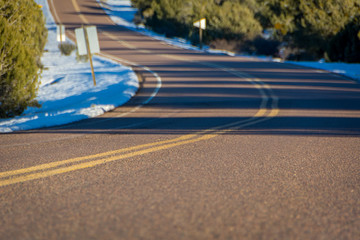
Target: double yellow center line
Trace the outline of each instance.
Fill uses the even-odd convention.
[[[0,172],[0,187],[56,175],[93,167],[111,162],[134,157],[183,145],[210,139],[222,134],[232,132],[241,128],[265,121],[274,117],[278,114],[278,99],[272,92],[271,88],[259,80],[252,78],[248,75],[234,70],[225,68],[221,66],[207,63],[201,63],[210,67],[217,68],[235,75],[242,78],[251,83],[258,89],[261,95],[262,99],[259,109],[253,117],[223,125],[191,134],[184,135],[177,138],[140,145],[92,155],[43,164],[26,168],[3,172]],[[270,105],[268,101],[272,101]]]
[[[33,180],[38,179],[82,169],[94,167],[98,165],[107,163],[127,158],[138,156],[157,151],[166,149],[177,146],[202,140],[207,139],[212,137],[212,135],[197,136],[196,134],[189,134],[178,138],[146,144],[136,146],[103,153],[81,157],[43,164],[31,167],[10,171],[0,173],[0,187],[12,184]]]
[[[197,63],[221,70],[229,73],[246,80],[252,84],[258,89],[261,95],[262,99],[258,112],[253,117],[213,128],[182,136],[177,138],[140,145],[102,153],[87,156],[68,159],[15,170],[0,172],[0,187],[48,177],[60,174],[68,173],[74,171],[93,167],[120,160],[134,157],[183,145],[210,139],[222,134],[229,133],[247,126],[262,122],[274,117],[279,114],[278,103],[278,99],[273,93],[270,87],[258,79],[252,78],[251,76],[233,69],[226,68],[220,65],[204,62],[197,62]],[[190,62],[191,60],[172,55],[162,54],[162,56],[172,59],[176,58],[177,60]],[[77,12],[79,8],[75,0],[72,0]],[[88,22],[84,16],[83,22]],[[114,38],[116,37],[109,34],[109,37]]]
[[[43,164],[26,168],[3,172],[0,173],[0,187],[23,182],[47,177],[93,167],[111,162],[142,155],[183,145],[210,139],[222,134],[227,133],[265,120],[268,118],[259,118],[254,117],[240,121],[235,122],[210,129],[197,132],[197,133],[185,135],[174,139],[167,140],[150,143],[107,152],[81,157]]]

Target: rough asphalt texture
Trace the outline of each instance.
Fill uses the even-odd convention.
[[[222,132],[205,133],[206,139],[186,142],[167,148],[165,143],[153,146],[149,152],[86,168],[0,187],[0,239],[315,239],[359,239],[360,233],[360,84],[337,75],[292,65],[201,53],[176,48],[114,25],[94,0],[75,0],[80,9],[80,14],[71,0],[53,1],[58,20],[67,26],[69,35],[85,21],[98,27],[102,52],[149,68],[162,78],[162,86],[155,98],[135,112],[129,113],[152,94],[157,85],[157,79],[144,69],[138,69],[145,79],[142,90],[128,104],[100,117],[60,127],[0,135],[0,170],[4,172],[156,142],[175,139],[216,127],[239,122],[236,126],[222,128]],[[121,155],[115,152],[106,158]],[[34,173],[39,174],[48,170],[39,170]]]

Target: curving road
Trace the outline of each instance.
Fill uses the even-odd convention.
[[[128,104],[100,117],[58,127],[0,135],[0,239],[358,239],[360,232],[360,85],[353,80],[322,71],[280,63],[260,62],[252,59],[208,54],[180,49],[117,26],[109,19],[95,0],[49,0],[56,21],[67,26],[69,37],[73,36],[73,29],[84,24],[92,24],[98,27],[102,55],[133,67],[144,80],[140,91]]]

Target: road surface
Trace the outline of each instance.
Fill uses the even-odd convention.
[[[133,67],[144,80],[141,90],[129,103],[99,117],[59,127],[11,133],[0,135],[0,239],[318,239],[360,239],[360,84],[350,79],[322,71],[280,63],[262,62],[253,59],[203,53],[180,49],[115,25],[106,15],[95,0],[49,0],[56,21],[66,25],[70,38],[75,27],[90,24],[98,26],[101,51],[103,55]]]

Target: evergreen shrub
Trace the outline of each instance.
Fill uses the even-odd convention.
[[[327,52],[327,60],[335,62],[341,61],[351,63],[360,63],[360,15],[358,15],[338,33],[330,42]]]
[[[188,39],[194,44],[199,44],[199,38],[198,30],[193,26],[193,22],[197,21],[203,18],[207,18],[207,28],[204,32],[203,39],[204,43],[208,44],[217,45],[221,43],[222,46],[228,46],[233,50],[236,45],[240,45],[245,41],[253,39],[261,34],[262,28],[259,22],[255,19],[254,10],[256,4],[255,0],[238,1],[222,0],[133,0],[132,2],[139,10],[139,14],[143,19],[143,21],[135,20],[138,22],[143,22],[154,31],[164,34],[168,37],[180,37]],[[240,43],[233,45],[234,40]]]
[[[32,0],[0,0],[0,94],[0,118],[4,118],[13,117],[20,114],[29,106],[40,106],[35,100],[41,68],[40,58],[43,52],[47,37],[47,31],[45,27],[45,20],[41,8]]]
[[[71,53],[76,49],[76,46],[74,44],[66,42],[62,43],[61,42],[58,46],[59,49],[62,55],[68,56],[72,54]]]

